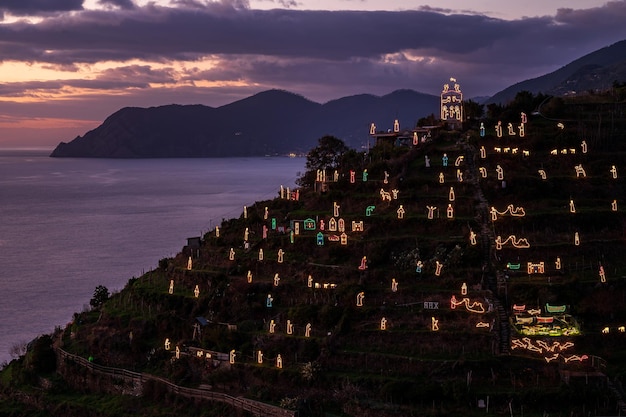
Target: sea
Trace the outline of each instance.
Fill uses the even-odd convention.
[[[50,150],[13,150],[0,150],[0,364],[10,361],[32,340],[70,322],[74,313],[87,309],[96,286],[103,285],[112,292],[121,290],[129,280],[157,267],[159,259],[176,255],[191,237],[201,236],[225,220],[241,216],[243,207],[280,196],[280,186],[292,187],[305,168],[305,159],[284,157],[161,159],[49,158]]]

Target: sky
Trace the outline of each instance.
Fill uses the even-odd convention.
[[[626,39],[626,0],[613,1],[591,0],[432,0],[428,2],[413,0],[1,0],[0,5],[0,147],[44,147],[51,148],[95,128],[114,112],[128,106],[148,107],[171,104],[200,104],[217,107],[275,87],[293,92],[319,103],[361,93],[384,95],[400,88],[438,95],[451,76],[458,80],[465,97],[490,96],[517,82],[547,74],[591,52]]]

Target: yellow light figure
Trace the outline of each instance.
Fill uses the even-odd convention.
[[[252,283],[253,279],[253,275],[251,271],[252,270],[248,270],[247,275],[247,281],[248,283]]]
[[[454,209],[452,205],[453,204],[448,204],[447,211],[446,209],[447,217],[447,218],[451,219],[454,218]]]
[[[230,351],[229,356],[229,363],[234,365],[236,356],[236,351],[234,349]]]
[[[171,348],[171,343],[169,338],[166,338],[164,344],[165,351],[166,350],[170,350]]]
[[[580,241],[579,232],[575,232],[574,239],[574,244],[575,246],[579,246],[580,245]]]
[[[356,301],[356,305],[357,307],[361,307],[363,306],[364,292],[360,292],[357,294]]]
[[[618,331],[622,333],[626,332],[626,327],[624,326],[619,326],[618,329]]]
[[[615,212],[619,210],[618,209],[617,200],[613,200],[611,204],[611,210]]]
[[[339,212],[340,206],[337,202],[333,202],[333,216],[335,217],[339,217]]]
[[[426,206],[428,210],[428,219],[430,219],[432,220],[434,216],[434,211],[438,208],[435,206]]]
[[[539,175],[541,176],[542,180],[546,180],[547,179],[547,175],[545,170],[541,169],[542,170],[538,170]]]
[[[440,263],[437,259],[436,262],[436,267],[435,274],[436,276],[440,276],[443,267],[443,263]]]
[[[272,319],[269,324],[269,333],[271,334],[275,333],[275,321]]]
[[[229,255],[229,260],[233,261],[235,258],[235,253],[234,248],[230,248]]]
[[[602,330],[602,334],[609,334],[610,332],[610,330],[608,326],[606,328],[605,326]]]
[[[374,135],[376,132],[376,125],[373,123],[371,123],[370,128],[370,135]]]
[[[560,257],[557,257],[555,261],[555,268],[558,270],[560,270],[562,266]]]
[[[395,278],[392,278],[391,287],[391,291],[393,292],[397,292],[398,288],[398,283]]]
[[[247,206],[244,205],[243,208],[243,215],[244,219],[247,219]]]
[[[599,273],[600,281],[603,283],[607,282],[606,281],[606,277],[604,269],[602,265],[600,265],[599,268]]]
[[[449,194],[449,201],[452,202],[455,200],[455,195],[454,188],[452,187],[450,187]]]
[[[360,270],[366,270],[367,268],[367,257],[365,256],[363,256],[361,260],[361,263],[358,268]]]
[[[570,212],[571,213],[576,213],[576,210],[574,202],[571,198],[570,200],[569,204]]]
[[[504,178],[504,172],[502,167],[498,164],[496,168],[497,176],[498,180],[503,180]]]
[[[434,317],[431,317],[431,331],[438,331],[439,329],[439,320]]]
[[[516,134],[512,123],[508,123],[507,125],[508,133],[509,136],[515,136]]]
[[[269,210],[267,206],[264,209],[264,220],[268,220],[269,214]]]
[[[617,169],[615,165],[612,165],[610,172],[612,174],[612,178],[615,179],[619,178],[618,177],[618,174]]]
[[[445,182],[445,178],[443,172],[442,172],[440,173],[439,174],[439,183],[442,184]]]
[[[496,132],[496,136],[499,138],[501,138],[503,134],[502,123],[501,121],[498,121],[497,125],[495,127]]]
[[[467,286],[465,282],[464,282],[461,287],[461,295],[467,295]]]
[[[189,256],[187,264],[187,270],[191,270],[192,268],[192,258],[193,257]]]
[[[278,354],[276,360],[276,366],[278,369],[282,369],[283,365],[282,358],[281,354]]]
[[[284,251],[281,249],[279,249],[277,255],[277,262],[279,263],[283,263]]]
[[[220,230],[218,226],[216,226],[215,231],[215,237],[220,237]]]
[[[312,327],[310,323],[307,323],[306,327],[305,328],[305,336],[306,338],[310,337],[310,335]]]
[[[180,350],[179,346],[176,346],[175,351],[175,355],[176,359],[180,359]]]
[[[575,168],[576,176],[577,178],[581,177],[586,178],[586,172],[582,166],[582,164],[580,164],[573,167]]]
[[[383,317],[382,319],[381,317],[380,326],[380,330],[386,330],[386,325],[387,321],[385,317]]]
[[[395,133],[398,133],[400,128],[399,127],[399,121],[400,120],[396,119],[394,121],[394,128],[393,128]]]
[[[487,176],[487,169],[484,167],[480,167],[479,170],[480,173],[482,178],[486,178]]]
[[[399,219],[403,219],[404,217],[405,211],[402,204],[401,204],[397,210],[397,218]]]
[[[399,190],[397,189],[392,189],[391,192],[394,200],[397,200],[398,198]]]
[[[278,273],[275,273],[275,275],[273,279],[273,282],[274,286],[278,286],[280,281],[280,278]]]
[[[312,275],[308,275],[307,282],[307,286],[310,288],[312,288],[313,284],[313,280]]]
[[[525,135],[525,129],[524,124],[520,124],[518,127],[520,137],[524,137]]]
[[[262,364],[263,362],[263,354],[261,350],[260,349],[257,353],[257,362],[258,364]]]
[[[389,174],[386,170],[384,173],[384,178],[383,182],[384,184],[388,184],[389,180],[388,181],[389,177]]]
[[[194,289],[194,294],[195,298],[198,298],[199,297],[200,289],[199,291],[199,287],[197,284]]]
[[[457,169],[456,173],[457,181],[459,182],[463,182],[463,172],[459,169]]]
[[[586,154],[588,150],[588,148],[587,144],[585,140],[584,139],[581,143],[581,149],[584,155],[585,154]]]
[[[250,228],[246,227],[244,233],[244,241],[246,241],[247,243],[249,236],[249,229]]]
[[[486,150],[484,146],[481,146],[480,151],[480,158],[482,159],[486,159]]]
[[[291,335],[292,333],[293,335],[293,325],[290,320],[287,320],[286,329],[287,334]]]
[[[280,198],[283,199],[285,198],[285,191],[283,185],[281,185],[280,188]]]
[[[477,244],[476,236],[477,236],[475,232],[472,232],[474,231],[470,229],[470,234],[469,236],[470,244],[474,246],[475,245]]]
[[[455,166],[457,166],[457,167],[461,165],[461,164],[464,160],[464,156],[458,156],[455,161]]]
[[[170,280],[169,291],[168,289],[169,294],[173,294],[174,288],[174,280]]]
[[[258,259],[259,261],[263,261],[264,257],[263,251],[262,247],[260,250],[259,248]]]

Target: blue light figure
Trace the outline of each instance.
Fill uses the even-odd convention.
[[[484,124],[485,123],[481,122],[480,127],[480,136],[483,137],[485,136],[485,129]]]
[[[272,307],[273,299],[270,293],[269,295],[268,293],[266,301],[266,307],[270,308]]]
[[[442,158],[442,163],[444,167],[447,167],[448,165],[448,159],[449,159],[446,153],[445,152]]]
[[[324,244],[324,236],[320,231],[317,235],[317,245],[319,246],[323,246]]]

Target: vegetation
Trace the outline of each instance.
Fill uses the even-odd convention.
[[[349,150],[339,138],[325,136],[307,156],[307,171],[300,179],[298,192],[248,206],[246,215],[226,221],[203,237],[199,252],[185,247],[175,257],[158,261],[158,268],[132,281],[120,292],[110,295],[104,286],[96,287],[90,310],[76,315],[73,324],[31,344],[24,355],[7,366],[1,376],[3,413],[16,416],[47,412],[51,415],[220,415],[237,413],[216,401],[209,407],[179,395],[192,388],[265,403],[305,416],[506,415],[607,415],[620,413],[621,380],[626,376],[625,333],[619,329],[626,324],[626,281],[624,196],[626,105],[614,91],[580,98],[554,98],[522,92],[507,106],[488,106],[485,112],[475,104],[462,132],[442,131],[417,147],[380,142],[367,153]],[[140,402],[110,392],[136,393],[120,371],[143,373]],[[522,111],[528,118],[522,138],[519,128]],[[67,353],[59,360],[52,358],[55,346]],[[493,128],[499,120],[505,128],[501,138]],[[115,377],[93,371],[117,369]],[[586,176],[576,175],[576,164],[585,168]],[[522,237],[530,246],[513,246]],[[516,136],[506,134],[510,122]],[[332,230],[336,222],[346,230]],[[164,381],[178,385],[175,392]]]

